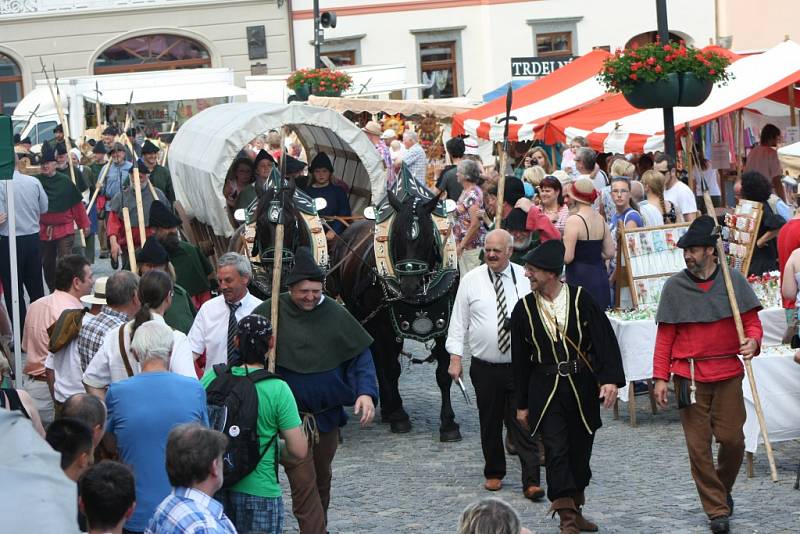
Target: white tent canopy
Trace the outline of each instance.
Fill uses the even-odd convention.
[[[777,150],[780,161],[784,170],[789,172],[789,174],[795,177],[800,177],[800,141],[780,148]]]
[[[382,161],[375,148],[363,132],[354,124],[333,110],[296,103],[288,105],[255,102],[221,104],[207,109],[191,118],[178,130],[169,152],[169,164],[176,196],[188,214],[211,226],[216,235],[230,237],[234,231],[226,214],[226,205],[222,192],[227,171],[237,154],[257,135],[286,126],[295,132],[310,161],[320,152],[325,152],[333,163],[335,176],[352,188],[366,190],[371,194],[371,203],[377,203],[385,193],[385,172]],[[365,204],[358,195],[350,194],[351,204],[354,208],[363,208]]]

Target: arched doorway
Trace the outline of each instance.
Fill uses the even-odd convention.
[[[626,43],[625,48],[630,48],[635,45],[637,46],[641,46],[645,44],[655,42],[658,35],[658,31],[650,31],[641,33],[633,37]],[[691,44],[691,40],[680,34],[669,32],[669,41],[680,41],[681,39],[685,40],[687,44]]]
[[[11,116],[14,110],[22,97],[22,81],[21,70],[15,61],[8,56],[0,53],[0,113]]]
[[[189,38],[176,35],[164,34],[155,34],[130,38],[112,45],[99,54],[94,64],[94,74],[110,74],[124,72],[138,72],[156,70],[192,68],[206,68],[212,66],[209,52],[203,45]]]

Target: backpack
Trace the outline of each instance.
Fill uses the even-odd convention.
[[[266,379],[282,379],[281,377],[264,369],[259,369],[242,376],[234,376],[228,364],[218,364],[213,367],[217,377],[206,389],[207,405],[210,427],[223,433],[228,437],[228,445],[223,457],[223,473],[224,479],[223,488],[228,488],[234,485],[252,472],[276,440],[278,434],[273,435],[262,451],[257,428],[259,402],[255,384]],[[279,453],[276,445],[274,466],[277,480]]]

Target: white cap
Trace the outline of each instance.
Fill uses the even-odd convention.
[[[389,129],[384,130],[384,131],[381,136],[381,139],[397,138],[397,135],[394,129],[389,128]]]
[[[479,155],[478,146],[478,141],[470,137],[464,138],[465,150],[465,155]]]

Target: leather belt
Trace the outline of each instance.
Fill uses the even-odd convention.
[[[472,359],[472,363],[475,363],[491,367],[507,367],[512,365],[511,362],[491,362],[474,357]]]
[[[47,380],[45,375],[32,375],[28,374],[27,376],[29,380],[37,381],[46,382]]]
[[[533,372],[537,374],[546,375],[558,375],[564,377],[587,371],[588,369],[584,362],[581,360],[572,360],[568,361],[563,361],[556,364],[537,364],[533,366]]]

